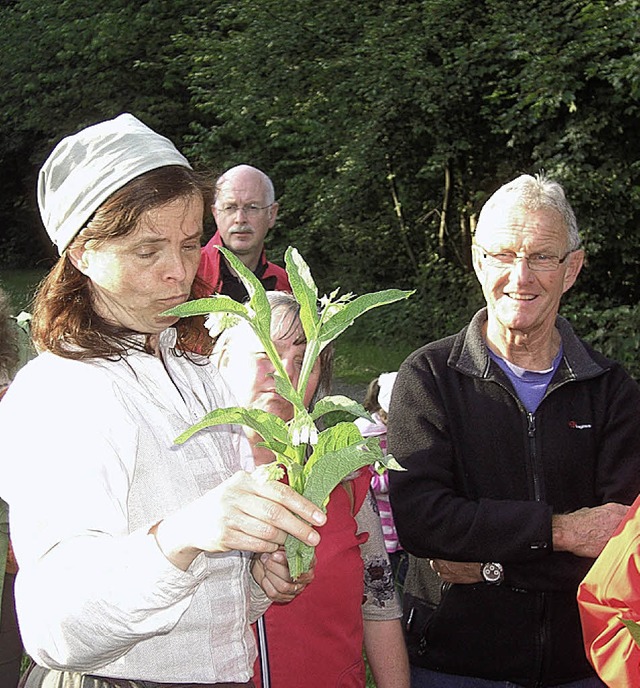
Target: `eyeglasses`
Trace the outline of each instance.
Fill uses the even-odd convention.
[[[256,217],[262,211],[271,207],[273,203],[265,206],[260,206],[252,204],[241,206],[234,204],[227,204],[220,206],[216,206],[217,210],[223,214],[229,216],[235,216],[240,209],[246,217]]]
[[[511,269],[518,259],[525,260],[529,269],[533,271],[554,271],[558,269],[561,264],[565,262],[567,258],[575,249],[569,251],[562,257],[540,253],[535,253],[528,255],[519,255],[512,251],[501,251],[496,253],[492,253],[475,243],[475,247],[481,251],[483,258],[489,266],[501,269]]]

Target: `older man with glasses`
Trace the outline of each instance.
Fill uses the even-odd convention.
[[[576,596],[578,586],[640,490],[640,388],[619,365],[591,349],[558,314],[562,295],[574,285],[584,261],[575,216],[560,185],[541,176],[522,175],[499,189],[481,210],[473,248],[473,264],[487,304],[459,334],[427,345],[410,355],[400,368],[390,406],[388,448],[408,471],[391,474],[391,499],[397,530],[404,548],[416,557],[409,566],[430,567],[441,582],[438,601],[413,600],[406,612],[413,688],[519,686],[603,687],[584,654]]]
[[[256,276],[267,290],[278,290],[291,291],[287,275],[284,269],[267,260],[264,245],[266,235],[275,223],[278,211],[278,204],[275,200],[274,186],[269,177],[259,169],[248,165],[238,165],[224,172],[216,182],[216,189],[212,211],[217,229],[216,233],[203,249],[198,275],[206,284],[210,292],[226,294],[240,303],[248,296],[245,288],[218,250],[218,246],[223,246],[235,254]]]

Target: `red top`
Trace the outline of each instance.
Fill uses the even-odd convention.
[[[621,623],[621,619],[640,622],[640,496],[630,508],[628,513],[579,587],[578,600],[587,656],[604,682],[611,688],[629,688],[640,685],[640,648],[633,639],[628,629]]]
[[[369,489],[369,470],[362,470],[355,479],[341,483],[333,491],[327,506],[327,523],[318,529],[322,539],[316,550],[315,578],[301,594],[288,604],[273,604],[265,614],[265,621],[272,688],[365,688],[366,682],[363,655],[363,622],[362,607],[364,591],[364,568],[359,545],[368,538],[368,533],[356,534],[357,526],[354,515],[360,510]],[[259,664],[257,661],[254,679],[257,688],[262,688]]]
[[[216,247],[223,246],[222,239],[219,230],[201,250],[201,259],[197,275],[206,282],[209,288],[209,293],[227,293],[224,288],[224,269],[221,265],[222,255]],[[266,260],[266,252],[263,248],[259,263],[254,273],[263,284],[266,290],[275,290],[292,292],[286,271],[277,265]]]

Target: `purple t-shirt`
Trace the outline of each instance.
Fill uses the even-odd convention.
[[[521,402],[530,413],[535,413],[546,392],[548,386],[561,361],[563,350],[561,345],[559,351],[553,361],[552,367],[543,371],[531,371],[520,367],[500,357],[487,347],[490,357],[496,362],[509,378]]]

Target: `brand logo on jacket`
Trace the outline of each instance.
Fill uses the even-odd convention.
[[[572,429],[582,430],[585,429],[590,429],[592,428],[592,424],[580,424],[575,421],[576,420],[571,420],[568,422],[568,426]]]

